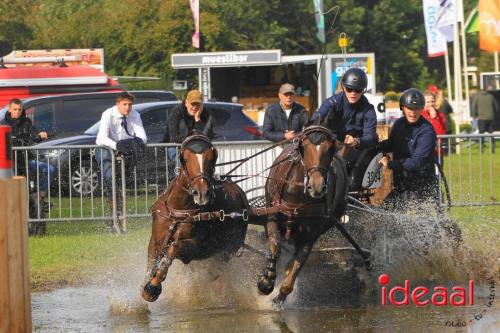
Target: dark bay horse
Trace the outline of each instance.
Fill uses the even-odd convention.
[[[163,193],[152,207],[153,225],[148,251],[147,273],[143,287],[142,296],[145,300],[152,302],[156,300],[162,291],[161,283],[165,280],[168,270],[174,259],[179,259],[186,264],[193,260],[205,259],[217,253],[222,253],[226,255],[234,254],[244,243],[247,227],[245,221],[249,207],[246,197],[240,187],[230,181],[215,180],[213,176],[218,152],[206,136],[196,135],[187,138],[182,144],[180,154],[181,167],[179,174]],[[238,212],[244,212],[238,219]]]
[[[267,206],[278,207],[278,213],[269,216],[266,225],[267,234],[269,239],[270,255],[263,273],[259,277],[257,285],[261,293],[268,295],[273,291],[276,277],[276,264],[280,254],[280,244],[282,235],[288,241],[293,241],[295,248],[294,255],[285,272],[285,277],[280,288],[278,296],[273,300],[280,305],[292,291],[298,274],[305,263],[313,247],[319,236],[334,226],[333,219],[338,219],[344,212],[347,187],[347,175],[343,161],[336,153],[338,148],[335,138],[327,128],[320,126],[310,126],[305,129],[294,139],[293,144],[283,150],[274,163],[265,186]]]

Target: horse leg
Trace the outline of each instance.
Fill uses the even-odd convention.
[[[159,274],[166,264],[169,264],[167,254],[162,256],[164,240],[167,236],[168,230],[168,224],[160,218],[155,217],[153,218],[152,233],[148,248],[147,272],[143,286],[142,297],[147,301],[153,302],[158,298],[162,291],[161,285],[161,281]],[[173,257],[170,258],[170,264]]]
[[[292,260],[286,270],[286,275],[284,280],[280,288],[279,293],[273,300],[274,304],[280,305],[284,302],[286,298],[293,290],[294,285],[297,277],[301,269],[305,263],[311,251],[315,241],[300,244],[296,244],[296,249]]]
[[[270,255],[268,258],[266,266],[263,271],[262,275],[258,279],[257,287],[262,294],[267,295],[273,291],[276,278],[276,265],[280,252],[280,235],[277,222],[276,220],[269,220],[266,226],[269,243]]]

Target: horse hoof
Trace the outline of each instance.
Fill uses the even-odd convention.
[[[144,286],[142,294],[143,299],[149,302],[153,302],[157,300],[162,291],[162,287],[160,283],[158,286],[154,286],[149,282]]]
[[[262,293],[264,295],[269,295],[274,289],[274,281],[269,280],[263,277],[260,277],[258,281],[257,286],[261,294]]]
[[[280,293],[274,298],[273,299],[273,304],[279,308],[281,308],[287,296],[288,295],[285,295]]]

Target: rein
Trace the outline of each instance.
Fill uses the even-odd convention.
[[[234,167],[227,173],[224,175],[227,176],[231,174],[231,173],[244,163],[251,159],[268,151],[293,140],[295,139],[285,139],[274,144],[267,148],[247,157],[240,159],[216,164],[215,166],[221,166],[225,165],[238,164]]]

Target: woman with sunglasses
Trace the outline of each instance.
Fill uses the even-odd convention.
[[[313,114],[312,121],[316,120],[318,116],[321,117],[322,123],[336,134],[338,139],[347,146],[362,149],[374,147],[377,143],[376,127],[377,123],[375,110],[373,106],[364,95],[367,87],[367,76],[363,70],[359,68],[350,68],[343,76],[341,82],[342,91],[325,100],[317,111]]]
[[[364,95],[367,87],[367,76],[363,70],[359,68],[350,68],[343,76],[341,82],[341,87],[342,91],[332,96],[324,101],[321,106],[312,116],[312,122],[321,116],[322,124],[331,130],[337,136],[337,140],[343,143],[345,148],[341,150],[341,154],[346,164],[347,171],[350,176],[350,190],[353,191],[362,189],[362,181],[366,168],[371,160],[376,154],[376,145],[378,141],[376,130],[377,123],[375,110],[373,106]]]

